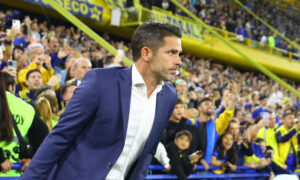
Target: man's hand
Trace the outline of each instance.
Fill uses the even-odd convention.
[[[264,119],[260,121],[259,121],[257,125],[260,129],[261,128],[265,126],[268,126],[269,125],[269,121],[268,120],[264,120]]]
[[[1,164],[1,171],[2,173],[6,173],[10,171],[13,164],[9,159],[7,159],[2,163]]]
[[[31,162],[31,159],[27,159],[23,158],[25,159],[20,160],[20,163],[23,163],[23,167],[22,165],[21,170],[23,173],[27,168],[28,167],[30,162]]]
[[[49,55],[45,54],[41,56],[43,57],[42,58],[43,64],[44,62],[48,70],[52,69],[51,61],[51,57]]]
[[[42,66],[43,62],[43,57],[42,56],[44,55],[36,55],[34,59],[31,61],[36,64],[38,69]]]
[[[191,164],[196,164],[198,162],[202,155],[198,154],[197,154],[193,155],[193,156],[189,158]]]
[[[229,92],[227,95],[227,97],[225,99],[225,108],[229,110],[233,110],[235,109],[236,99],[236,95],[233,93]]]
[[[70,47],[65,47],[61,49],[60,49],[58,53],[58,58],[63,58],[67,56],[72,52],[72,48]]]
[[[61,78],[61,74],[55,74],[57,75],[53,75],[49,80],[47,83],[47,85],[52,86],[50,87],[55,87],[59,82],[60,84]]]
[[[171,165],[169,164],[169,166],[161,171],[165,172],[170,172],[171,170]]]
[[[206,159],[202,159],[200,162],[204,167],[206,171],[209,170],[209,166],[210,167],[206,161],[204,160]]]

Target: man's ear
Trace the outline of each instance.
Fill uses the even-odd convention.
[[[141,57],[144,61],[148,62],[152,59],[153,53],[153,51],[148,47],[143,47],[141,50]]]

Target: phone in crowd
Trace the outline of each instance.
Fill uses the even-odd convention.
[[[265,120],[269,121],[269,112],[263,112],[262,115],[262,119]]]
[[[10,69],[11,69],[16,72],[17,66],[17,61],[13,60],[8,60],[7,64],[7,68]]]
[[[20,31],[21,25],[21,24],[20,20],[14,19],[12,21],[12,28],[16,28],[19,34]]]
[[[189,154],[189,159],[190,159],[196,155],[201,156],[202,155],[202,151],[200,150],[199,150],[195,152],[190,155]]]

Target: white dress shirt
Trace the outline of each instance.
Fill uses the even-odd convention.
[[[118,159],[109,173],[106,178],[108,180],[123,180],[126,176],[130,169],[133,163],[137,160],[141,153],[147,140],[153,125],[155,114],[156,106],[157,94],[162,88],[163,82],[157,85],[148,100],[147,93],[147,88],[145,83],[142,77],[134,64],[132,67],[132,83],[131,94],[129,115],[127,131],[126,135],[125,144],[123,149]]]

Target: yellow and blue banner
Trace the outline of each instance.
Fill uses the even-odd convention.
[[[97,21],[99,22],[103,22],[103,13],[104,7],[99,5],[93,1],[83,0],[56,0],[54,1],[58,3],[57,4],[67,10],[71,13],[76,15],[80,15]],[[32,3],[49,8],[52,8],[52,6],[47,3],[47,0],[23,0]]]

